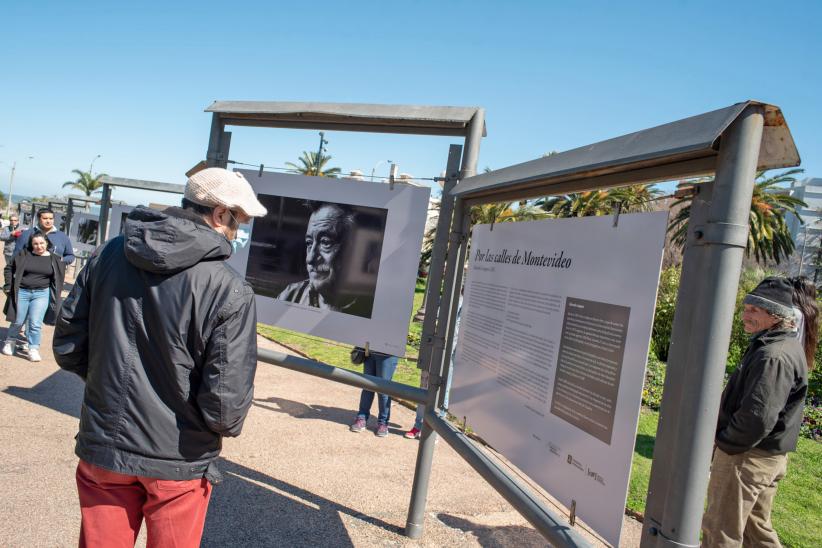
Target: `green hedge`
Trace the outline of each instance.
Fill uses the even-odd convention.
[[[677,267],[670,267],[661,273],[659,288],[645,383],[643,390],[643,405],[658,411],[661,400],[665,371],[665,362],[667,362],[677,295],[682,271]],[[736,301],[736,306],[726,364],[726,374],[730,375],[739,364],[748,345],[749,335],[745,333],[741,319],[742,300],[764,277],[776,274],[759,268],[742,270]],[[822,348],[817,346],[814,367],[809,376],[809,389],[802,432],[805,437],[822,440]],[[819,337],[822,341],[822,324]]]

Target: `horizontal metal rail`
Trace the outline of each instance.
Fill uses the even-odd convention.
[[[539,501],[530,489],[515,481],[507,471],[503,470],[477,447],[468,437],[432,411],[425,410],[424,420],[471,466],[530,523],[554,546],[565,547],[592,547],[591,543]]]
[[[410,386],[385,379],[355,372],[333,366],[320,362],[268,349],[258,349],[258,360],[263,362],[360,388],[384,394],[416,403],[425,403],[428,391]]]

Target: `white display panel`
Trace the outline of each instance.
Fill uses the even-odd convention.
[[[398,356],[404,356],[430,188],[402,184],[390,185],[350,180],[240,170],[250,183],[268,212],[265,217],[254,219],[249,227],[241,227],[241,244],[228,262],[255,288],[259,321],[289,329],[355,345],[366,345],[376,351]]]
[[[621,215],[616,226],[611,216],[474,226],[456,352],[450,411],[459,418],[466,417],[469,426],[567,507],[576,501],[576,514],[614,546],[619,544],[667,222],[667,212]]]
[[[75,252],[92,252],[97,246],[97,235],[99,228],[99,215],[88,213],[76,213],[72,216],[69,236]]]
[[[109,229],[107,235],[107,239],[109,240],[118,236],[123,233],[125,217],[133,210],[135,206],[122,205],[112,206],[110,210],[109,221]]]

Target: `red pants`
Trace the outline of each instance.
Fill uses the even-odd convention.
[[[145,477],[124,475],[104,469],[80,460],[77,467],[76,478],[82,517],[79,547],[134,547],[144,517],[147,522],[147,548],[186,547],[199,547],[211,491],[211,485],[205,478],[183,481],[163,480]]]

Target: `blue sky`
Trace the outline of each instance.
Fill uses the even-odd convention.
[[[497,168],[719,108],[750,98],[781,105],[809,176],[822,177],[822,2],[560,2],[410,1],[397,6],[387,2],[132,2],[16,2],[0,7],[0,189],[7,193],[10,163],[18,161],[14,192],[29,194],[58,193],[74,168],[86,169],[97,154],[94,170],[118,176],[183,183],[185,171],[205,156],[211,115],[202,112],[213,100],[278,100],[484,106],[487,112],[488,136],[482,143],[479,166]],[[329,132],[326,136],[333,166],[369,172],[379,160],[393,159],[403,171],[419,177],[437,176],[443,168],[451,138]],[[318,132],[233,128],[231,159],[280,166],[317,146]],[[132,203],[177,200],[119,189],[114,196]],[[388,173],[383,163],[377,173]]]

